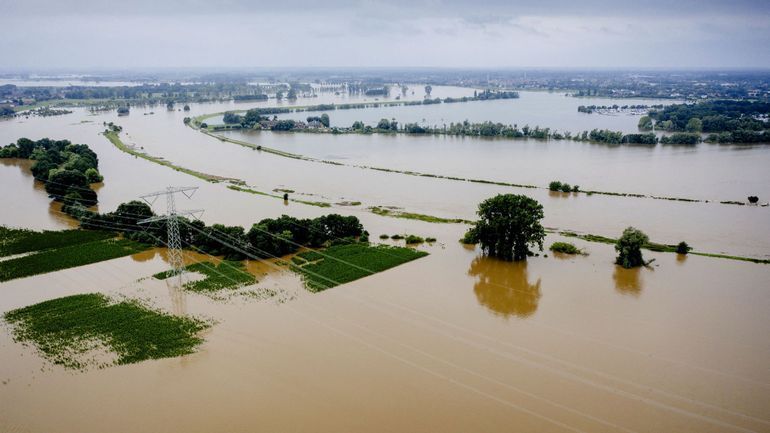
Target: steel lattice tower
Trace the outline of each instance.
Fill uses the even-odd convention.
[[[189,200],[199,187],[168,187],[164,190],[144,195],[140,197],[151,205],[156,201],[159,196],[165,195],[167,212],[166,215],[161,215],[145,219],[138,222],[140,224],[145,224],[157,221],[166,221],[167,231],[167,243],[169,263],[171,267],[171,274],[180,278],[184,270],[184,263],[182,253],[182,244],[179,229],[178,217],[202,212],[202,210],[197,210],[177,211],[176,207],[174,194],[182,192]]]

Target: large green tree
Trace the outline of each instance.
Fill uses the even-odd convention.
[[[615,245],[618,256],[615,263],[625,268],[631,268],[644,265],[644,261],[641,250],[642,247],[649,242],[648,236],[640,230],[633,227],[627,227]]]
[[[540,222],[544,215],[542,205],[535,200],[524,195],[502,194],[486,200],[479,205],[478,214],[480,218],[476,223],[466,234],[464,241],[471,243],[479,243],[483,251],[488,255],[511,261],[526,260],[527,256],[531,254],[530,247],[538,247],[542,252],[545,232]]]

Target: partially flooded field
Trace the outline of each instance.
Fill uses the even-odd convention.
[[[545,227],[616,237],[630,224],[643,229],[654,242],[674,243],[685,240],[699,251],[769,258],[769,208],[565,193],[416,176],[291,159],[221,141],[184,126],[182,118],[231,109],[234,104],[192,104],[190,112],[135,107],[127,118],[112,112],[92,115],[81,108],[66,116],[0,121],[0,143],[48,136],[87,144],[97,153],[104,182],[98,189],[100,212],[114,210],[117,205],[169,185],[199,186],[192,200],[179,199],[179,208],[205,208],[205,222],[248,226],[260,219],[284,214],[310,218],[332,212],[358,216],[374,243],[383,234],[411,234],[437,239],[414,248],[430,255],[318,293],[307,291],[301,275],[277,260],[249,260],[241,264],[256,284],[244,278],[237,291],[259,290],[276,296],[213,296],[205,290],[180,290],[166,280],[152,277],[170,269],[166,249],[155,248],[130,256],[0,283],[0,313],[71,295],[96,292],[114,299],[139,299],[160,311],[206,319],[213,326],[200,332],[202,342],[191,355],[74,373],[49,363],[34,348],[16,343],[7,322],[0,330],[0,430],[41,432],[166,431],[192,432],[227,431],[405,431],[748,432],[770,432],[769,308],[770,266],[723,259],[645,251],[651,266],[629,270],[615,266],[613,246],[550,234],[545,242],[570,241],[589,255],[568,256],[548,251],[523,263],[500,262],[458,242],[468,226],[376,215],[369,206],[393,206],[393,210],[472,220],[479,201],[499,193],[522,193],[539,200],[545,208]],[[556,179],[602,190],[742,200],[748,195],[770,196],[766,167],[770,152],[765,146],[609,147],[584,143],[488,140],[430,137],[288,134],[230,132],[231,136],[263,146],[353,164],[540,185]],[[59,230],[75,225],[32,179],[28,161],[0,160],[0,181],[12,205],[0,210],[0,225]],[[238,179],[255,190],[330,204],[325,208],[237,191],[122,152],[102,135],[104,121],[122,125],[121,140],[139,150],[192,170]],[[220,258],[188,251],[185,255],[187,265],[204,262],[226,267]],[[193,287],[219,290],[217,279]],[[487,109],[487,101],[457,105]],[[388,239],[381,242],[405,247],[405,241]],[[306,263],[321,263],[313,254],[305,254]]]

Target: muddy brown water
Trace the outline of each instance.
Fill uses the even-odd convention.
[[[767,337],[770,326],[770,267],[703,257],[645,252],[645,257],[656,259],[651,267],[627,271],[613,265],[613,246],[573,240],[589,256],[540,256],[516,265],[482,257],[477,250],[457,244],[465,227],[381,217],[347,207],[325,209],[232,191],[122,153],[99,135],[102,121],[116,120],[125,126],[128,138],[149,152],[197,170],[238,177],[263,190],[284,186],[336,200],[343,197],[433,214],[471,217],[478,200],[510,188],[450,182],[314,164],[262,154],[213,139],[182,126],[181,113],[156,110],[155,116],[138,116],[136,108],[127,119],[108,114],[79,118],[75,115],[0,123],[0,142],[48,136],[87,143],[98,153],[105,182],[99,190],[100,209],[113,209],[119,203],[168,185],[200,185],[192,201],[179,200],[179,207],[206,208],[205,221],[247,225],[261,218],[285,213],[308,218],[332,211],[358,215],[375,240],[380,234],[409,233],[439,238],[437,244],[421,246],[431,255],[382,273],[317,294],[305,293],[297,276],[261,262],[248,265],[265,287],[279,288],[294,295],[290,301],[236,299],[224,302],[193,293],[171,291],[165,282],[144,278],[168,268],[161,250],[0,284],[0,312],[57,297],[94,291],[146,300],[161,309],[213,319],[217,323],[204,334],[206,341],[194,355],[84,372],[69,372],[44,362],[34,349],[13,342],[6,324],[0,330],[0,431],[63,432],[208,431],[482,431],[681,432],[770,431],[770,347]],[[766,209],[604,197],[566,196],[523,190],[545,204],[548,224],[615,236],[627,224],[640,225],[656,240],[677,241],[682,238],[699,248],[765,256],[769,252]],[[70,226],[18,162],[3,161],[0,172],[7,205],[0,212],[0,223],[37,228],[62,228]],[[565,238],[549,235],[545,244]]]

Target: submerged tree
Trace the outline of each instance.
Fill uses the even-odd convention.
[[[511,261],[526,260],[527,256],[531,254],[530,247],[537,246],[542,252],[545,233],[540,221],[543,217],[543,206],[535,200],[523,195],[502,194],[486,200],[479,205],[478,215],[480,219],[466,234],[462,242],[471,243],[480,243],[482,249],[487,255]]]
[[[627,227],[615,245],[618,256],[615,263],[625,268],[631,268],[645,265],[641,250],[642,246],[648,243],[649,239],[647,235],[641,231],[633,227]]]

